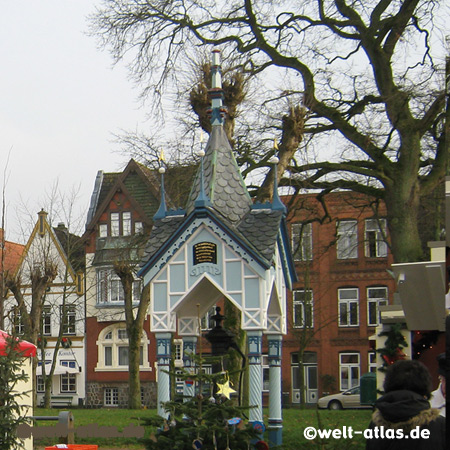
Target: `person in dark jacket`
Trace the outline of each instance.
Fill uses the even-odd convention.
[[[400,450],[406,449],[411,450],[446,450],[445,436],[446,432],[445,418],[439,415],[439,410],[430,407],[429,401],[432,385],[431,377],[427,368],[417,360],[401,360],[396,362],[387,369],[383,387],[385,392],[375,403],[375,407],[369,427],[365,432],[367,450],[387,450],[391,449]]]

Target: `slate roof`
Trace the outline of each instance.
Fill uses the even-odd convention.
[[[81,271],[85,269],[85,251],[82,239],[78,236],[70,233],[63,223],[57,226],[59,227],[54,227],[53,230],[71,265],[75,272]]]
[[[181,226],[185,219],[185,215],[179,215],[177,216],[167,216],[162,219],[158,219],[154,221],[153,225],[140,265],[142,268],[151,258],[167,241],[176,231]]]
[[[236,228],[266,260],[271,261],[274,255],[279,230],[281,221],[284,215],[282,211],[269,209],[253,209],[246,214],[246,215]]]
[[[206,147],[203,165],[203,172],[205,191],[209,198],[215,211],[233,224],[237,224],[247,214],[251,207],[252,201],[246,187],[225,132],[222,125],[216,125],[212,127],[211,134]],[[195,202],[200,192],[201,165],[200,165],[192,186],[186,208],[188,214],[194,210],[195,206]]]

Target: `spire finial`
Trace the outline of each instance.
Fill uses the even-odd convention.
[[[278,210],[287,213],[287,210],[285,206],[282,202],[279,196],[278,191],[278,180],[277,167],[279,162],[279,158],[275,155],[278,150],[278,145],[276,139],[274,139],[274,149],[275,151],[274,156],[272,156],[268,162],[274,164],[274,178],[273,191],[272,206],[272,210]]]
[[[161,176],[161,196],[160,205],[158,210],[153,217],[154,220],[162,219],[166,217],[167,210],[166,206],[165,195],[165,189],[164,180],[165,168],[161,164],[165,161],[164,156],[164,154],[162,148],[160,154],[159,158],[159,162],[160,166],[158,170]]]
[[[212,80],[212,87],[209,91],[210,96],[211,100],[211,108],[212,112],[211,117],[211,125],[223,125],[223,119],[225,111],[223,103],[224,95],[222,85],[221,71],[220,50],[216,49],[212,53],[212,64],[211,68]]]
[[[200,162],[200,180],[199,193],[196,200],[194,204],[195,208],[199,208],[211,206],[211,202],[205,190],[204,175],[204,160],[205,152],[203,148],[203,132],[201,129],[200,142],[200,150],[198,153],[201,159]]]

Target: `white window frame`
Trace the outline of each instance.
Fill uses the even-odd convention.
[[[110,222],[111,236],[113,237],[117,237],[121,235],[120,230],[120,213],[118,212],[113,212],[115,213],[110,213]]]
[[[358,258],[358,234],[357,230],[358,224],[356,220],[341,220],[337,222],[337,241],[336,245],[337,259],[354,259]]]
[[[214,322],[212,318],[216,313],[216,305],[215,305],[211,307],[201,319],[201,329],[202,331],[206,331],[211,329],[216,325],[212,322]]]
[[[378,326],[381,322],[381,317],[379,307],[382,306],[388,305],[388,288],[385,286],[374,286],[367,288],[367,322],[368,326]],[[376,295],[372,295],[371,292],[375,293],[376,290],[384,290],[386,294],[382,296]],[[375,322],[371,321],[371,311],[374,307],[377,320]]]
[[[117,407],[119,404],[119,391],[117,387],[108,387],[104,388],[104,406],[113,407]]]
[[[25,328],[20,311],[18,309],[14,309],[12,314],[13,320],[12,327],[14,327],[12,331],[14,332],[14,334],[19,336],[24,334],[24,328]]]
[[[122,236],[130,236],[132,233],[132,223],[131,212],[122,212],[121,217],[122,215]]]
[[[37,375],[36,378],[36,392],[41,393],[45,392],[45,387],[43,377],[42,375]]]
[[[173,340],[174,350],[174,363],[176,367],[183,367],[183,340],[181,339],[175,339]]]
[[[314,328],[314,302],[313,291],[310,289],[298,289],[293,291],[293,328]],[[310,299],[306,299],[306,294],[310,294]],[[301,319],[298,324],[297,317]]]
[[[121,323],[110,325],[100,332],[99,337],[96,343],[98,354],[97,365],[94,371],[128,371],[128,356],[125,362],[120,357],[123,348],[128,348],[128,338],[124,334],[124,330],[126,334],[125,324]],[[149,361],[148,346],[150,342],[145,331],[141,340],[140,351],[140,371],[151,371],[152,369]]]
[[[134,223],[134,230],[135,234],[139,234],[143,233],[144,230],[143,223],[144,222],[138,221]]]
[[[295,223],[291,225],[292,243],[293,255],[295,261],[309,261],[313,259],[313,240],[312,223]]]
[[[368,354],[368,372],[371,373],[376,373],[377,371],[378,366],[377,361],[377,355],[376,351],[369,351]]]
[[[123,305],[125,300],[125,295],[121,281],[119,277],[111,267],[104,267],[102,268],[98,268],[96,273],[97,281],[97,305]],[[134,279],[132,290],[133,294],[133,303],[139,303],[141,297],[142,287],[142,283],[140,279]]]
[[[101,224],[99,224],[98,229],[98,237],[100,238],[104,238],[108,236],[108,225],[105,223]]]
[[[49,306],[44,306],[42,312],[42,325],[43,335],[48,336],[50,336],[52,332],[51,319],[52,314],[51,313],[51,307]]]
[[[360,381],[360,354],[357,352],[340,352],[339,355],[339,382],[341,391],[345,391],[359,385]],[[355,358],[356,356],[357,362],[353,361],[346,361],[347,358]],[[355,368],[357,373],[355,375]],[[345,377],[342,375],[346,375]]]
[[[76,305],[61,305],[61,316],[63,319],[62,327],[63,325],[63,335],[76,335],[76,322],[77,324],[76,315]]]
[[[77,391],[77,385],[76,374],[72,373],[68,373],[64,374],[60,374],[60,392],[63,393],[76,393]]]
[[[339,327],[359,327],[359,288],[338,288],[338,323]],[[352,308],[356,308],[356,322],[352,321]],[[351,297],[348,295],[352,292],[356,293],[356,296]],[[344,315],[343,312],[343,307],[345,307]],[[345,316],[345,321],[341,319]]]
[[[387,245],[385,241],[386,231],[386,219],[365,219],[365,256],[369,258],[383,258],[387,257],[388,251]]]

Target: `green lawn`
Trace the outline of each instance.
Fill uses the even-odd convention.
[[[283,413],[283,445],[279,450],[320,449],[362,449],[366,447],[362,436],[357,436],[352,439],[333,439],[323,440],[317,439],[310,441],[304,438],[303,433],[304,429],[310,426],[323,429],[341,428],[345,426],[352,426],[354,431],[361,431],[365,429],[370,421],[371,411],[367,410],[355,410],[335,411],[308,409],[304,410],[294,409],[285,409]],[[141,426],[141,418],[156,416],[156,410],[148,410],[132,411],[124,409],[74,409],[75,427],[84,427],[85,433],[91,432],[99,435],[110,436],[112,431],[117,430],[122,433],[126,426]],[[136,449],[144,449],[135,437],[84,437],[76,436],[76,444],[98,444],[99,448]],[[59,411],[55,409],[51,410],[37,409],[34,415],[45,416],[56,416]],[[48,446],[57,443],[54,438],[34,440],[36,446]],[[54,426],[56,422],[43,422],[39,421],[38,426]],[[146,430],[146,435],[149,436],[150,430]]]

